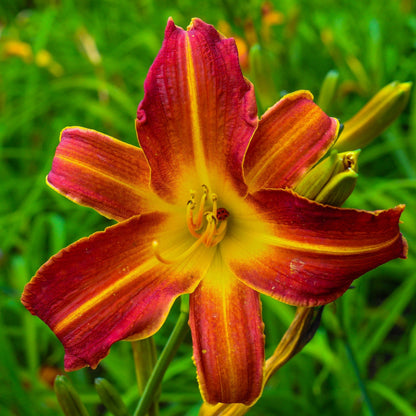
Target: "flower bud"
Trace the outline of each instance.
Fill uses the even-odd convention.
[[[279,95],[275,86],[273,78],[273,68],[275,67],[275,63],[272,54],[263,48],[258,44],[256,44],[250,48],[249,56],[250,66],[250,71],[249,78],[256,86],[256,94],[261,106],[265,109],[271,106],[276,102]]]
[[[333,206],[341,206],[347,199],[350,195],[354,189],[357,181],[358,174],[351,169],[334,176],[326,185],[323,189],[317,196],[314,201]]]
[[[338,162],[338,154],[335,150],[330,153],[330,155],[319,163],[313,168],[306,173],[301,180],[295,187],[295,191],[301,195],[309,199],[314,199],[322,189],[327,182],[328,182],[332,175]]]
[[[317,103],[320,108],[325,112],[328,113],[335,96],[337,88],[339,77],[339,73],[334,70],[330,70],[327,74],[321,86]]]
[[[109,412],[115,416],[128,416],[128,410],[122,399],[116,389],[106,379],[102,378],[96,378],[94,382],[96,390],[102,402]]]
[[[328,157],[324,159],[308,172],[296,186],[295,191],[306,198],[311,199],[324,204],[335,206],[341,206],[352,192],[355,186],[358,175],[358,164],[357,162],[359,151],[339,153],[335,150],[332,150]]]
[[[340,136],[334,147],[339,151],[351,150],[352,149],[362,148],[367,145],[375,138],[383,132],[403,111],[409,100],[412,82],[401,83],[394,81],[383,88],[354,116],[349,120],[344,123],[344,130]]]
[[[80,398],[78,394],[72,385],[66,377],[60,375],[55,378],[54,387],[55,393],[58,400],[60,406],[65,416],[88,416],[88,413]]]

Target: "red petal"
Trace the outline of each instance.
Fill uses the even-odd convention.
[[[189,197],[189,189],[194,189],[204,184],[219,194],[223,186],[229,183],[236,186],[240,193],[245,193],[246,188],[242,179],[242,160],[249,141],[257,125],[256,104],[252,86],[243,77],[239,66],[237,50],[233,39],[224,39],[212,26],[194,18],[187,32],[175,26],[172,20],[168,22],[163,45],[149,72],[145,84],[145,96],[138,109],[136,125],[139,141],[144,150],[152,170],[151,176],[152,186],[159,195],[170,202]],[[186,195],[181,194],[183,189]]]
[[[287,95],[267,111],[259,121],[259,125],[250,143],[244,162],[244,171],[246,182],[251,193],[259,189],[292,187],[326,152],[332,144],[338,133],[338,121],[329,117],[312,101],[313,97],[308,91],[299,91]]]
[[[95,368],[100,360],[106,356],[111,345],[116,341],[132,337],[136,339],[148,337],[158,330],[163,323],[175,298],[179,295],[193,291],[210,260],[205,257],[203,249],[188,261],[175,265],[166,265],[159,262],[153,254],[152,243],[155,238],[162,242],[173,239],[181,250],[188,240],[183,240],[175,229],[174,222],[166,215],[154,213],[134,217],[84,239],[79,240],[53,257],[41,267],[36,275],[26,287],[22,297],[22,302],[31,312],[45,321],[60,339],[66,349],[65,366],[66,370],[75,370],[87,365]]]
[[[47,178],[49,184],[60,193],[79,204],[91,207],[107,217],[118,220],[122,220],[143,212],[149,211],[150,193],[149,183],[150,171],[142,150],[137,147],[127,144],[93,130],[77,127],[63,129],[53,162],[52,169]],[[156,209],[152,207],[152,211]]]
[[[352,281],[368,271],[392,259],[406,257],[407,245],[399,230],[399,217],[405,207],[401,206],[385,211],[368,212],[324,206],[301,197],[289,191],[277,190],[275,191],[260,191],[249,197],[248,201],[259,213],[258,223],[250,228],[250,234],[246,236],[246,241],[239,241],[235,231],[236,240],[222,243],[230,267],[242,281],[259,291],[287,303],[300,306],[313,306],[329,303],[337,298],[350,287]]]
[[[263,325],[261,317],[261,308],[258,293],[242,284],[231,274],[218,256],[197,289],[190,297],[190,320],[194,349],[194,358],[198,372],[198,379],[204,400],[210,403],[222,402],[227,403],[237,402],[251,404],[260,396],[262,390],[264,357],[264,346]]]

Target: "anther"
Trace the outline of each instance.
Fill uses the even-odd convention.
[[[354,155],[353,153],[348,153],[344,155],[343,162],[344,167],[346,170],[355,168],[355,164]]]

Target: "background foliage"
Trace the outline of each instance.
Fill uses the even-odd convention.
[[[286,91],[309,88],[316,96],[327,72],[335,68],[341,76],[336,98],[327,112],[345,121],[380,88],[393,80],[414,81],[416,72],[416,21],[415,6],[413,0],[354,2],[343,0],[280,0],[266,3],[262,0],[231,1],[159,0],[54,0],[2,0],[0,4],[0,384],[0,415],[61,415],[51,386],[54,376],[63,372],[63,348],[44,324],[25,310],[19,300],[24,285],[47,258],[75,240],[108,226],[110,222],[89,209],[77,206],[49,189],[45,183],[61,128],[72,125],[89,127],[135,144],[134,112],[143,95],[143,80],[160,47],[167,18],[171,15],[179,26],[186,27],[192,17],[197,16],[213,24],[229,36],[238,36],[243,66],[245,49],[261,55],[260,63],[244,68],[257,87],[259,106],[263,111]],[[406,203],[402,227],[410,248],[408,261],[392,261],[359,279],[355,287],[334,304],[325,308],[322,324],[313,341],[275,376],[250,415],[336,415],[369,414],[351,358],[353,354],[373,407],[373,414],[416,416],[416,262],[415,258],[416,236],[416,95],[414,91],[410,104],[397,122],[360,155],[360,181],[347,205],[364,209],[378,209]],[[134,409],[138,396],[130,345],[123,342],[117,344],[95,372],[87,369],[68,374],[92,415],[106,414],[93,387],[94,378],[104,376],[114,384],[130,409]],[[195,415],[201,403],[191,357],[191,341],[189,335],[164,378],[161,415]],[[272,351],[293,316],[293,308],[263,298],[268,354]],[[173,326],[178,312],[176,306],[162,329],[155,337],[158,348],[162,348]]]

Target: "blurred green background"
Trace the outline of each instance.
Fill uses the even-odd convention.
[[[228,36],[237,36],[244,71],[257,87],[259,110],[263,111],[284,93],[299,89],[310,89],[317,97],[323,80],[329,70],[339,71],[338,91],[326,112],[346,121],[379,89],[393,80],[414,81],[416,73],[416,7],[413,0],[354,2],[343,0],[273,0],[217,1],[179,0],[174,1],[126,0],[79,1],[71,0],[0,0],[0,415],[61,415],[51,384],[55,375],[63,372],[63,348],[49,329],[24,309],[19,300],[23,287],[43,262],[67,244],[112,224],[92,210],[77,206],[47,187],[45,182],[62,127],[73,125],[86,126],[135,144],[134,120],[136,108],[143,95],[143,80],[160,47],[167,18],[172,15],[176,24],[186,27],[195,15],[214,25]],[[360,155],[360,176],[357,187],[346,205],[362,209],[382,209],[403,203],[407,205],[401,228],[409,243],[409,259],[390,262],[356,281],[355,288],[324,310],[321,327],[310,344],[275,375],[249,415],[416,415],[416,262],[415,258],[416,224],[416,94],[413,90],[409,105],[397,121]],[[93,387],[95,377],[105,377],[117,388],[131,411],[135,408],[138,396],[130,343],[120,341],[95,371],[84,369],[68,375],[92,415],[108,415]],[[191,341],[189,335],[165,376],[161,398],[161,415],[196,415],[201,402],[191,357]],[[294,308],[263,298],[267,353],[271,353],[293,317]],[[155,338],[160,352],[174,324],[179,311],[176,304],[165,325]],[[246,58],[251,49],[262,58],[255,65]],[[364,400],[362,384],[366,387],[371,406]],[[352,352],[361,380],[357,377]]]

